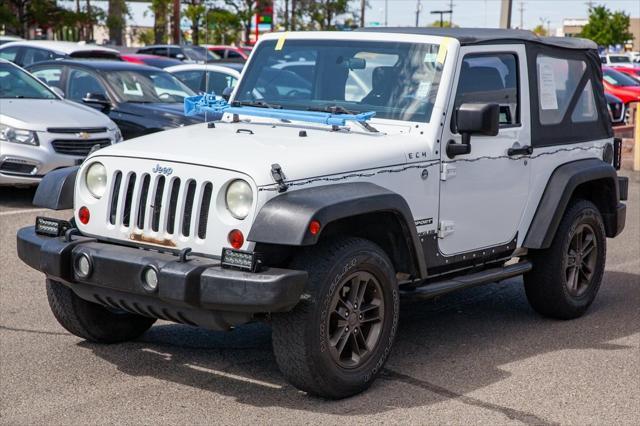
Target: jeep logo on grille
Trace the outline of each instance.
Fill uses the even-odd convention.
[[[152,170],[153,173],[159,173],[168,176],[172,174],[173,173],[173,169],[170,167],[164,167],[159,164],[157,164]]]

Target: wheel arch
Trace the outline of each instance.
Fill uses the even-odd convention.
[[[312,246],[325,239],[340,236],[355,236],[368,239],[379,245],[389,256],[398,272],[405,272],[417,277],[426,277],[426,264],[412,214],[407,202],[401,195],[366,181],[319,186],[287,192],[270,199],[258,212],[247,238],[248,241],[256,242],[259,249],[268,249],[289,247]],[[321,225],[320,232],[314,235],[309,230],[309,223],[316,219]]]
[[[566,210],[572,201],[578,199],[585,199],[594,203],[598,208],[604,220],[606,235],[613,238],[620,231],[616,213],[619,202],[619,194],[617,174],[613,166],[601,160],[593,158],[565,163],[556,168],[550,176],[533,219],[523,242],[523,247],[534,249],[545,249],[550,246],[563,216]]]

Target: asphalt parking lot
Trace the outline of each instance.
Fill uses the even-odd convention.
[[[55,321],[46,301],[43,276],[19,262],[15,250],[16,229],[33,223],[36,215],[45,213],[30,206],[33,190],[0,189],[0,424],[149,424],[153,423],[192,424],[330,423],[335,424],[375,423],[462,424],[640,424],[640,173],[629,174],[631,182],[626,229],[620,238],[609,240],[607,270],[599,295],[586,317],[571,321],[554,321],[541,318],[528,307],[520,278],[469,290],[428,301],[404,301],[397,341],[383,374],[367,393],[334,403],[309,397],[287,384],[278,371],[271,349],[270,328],[262,323],[241,327],[230,333],[213,332],[160,321],[138,341],[114,345],[89,344],[66,332]],[[58,212],[59,217],[68,217],[70,212]]]

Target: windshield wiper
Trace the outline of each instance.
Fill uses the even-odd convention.
[[[360,112],[350,110],[343,107],[339,105],[326,105],[321,107],[311,107],[307,108],[308,111],[323,112],[339,115],[340,114],[356,115]],[[370,132],[378,132],[378,130],[369,124],[365,121],[360,121],[362,122],[358,122],[363,128]]]
[[[282,109],[284,108],[280,105],[267,103],[263,101],[258,100],[256,101],[234,101],[230,104],[233,106],[246,106],[262,108],[275,109]]]

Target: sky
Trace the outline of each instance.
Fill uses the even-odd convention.
[[[523,28],[530,29],[541,23],[541,18],[544,22],[549,21],[552,32],[561,26],[564,18],[588,18],[588,0],[513,0],[512,27],[520,27],[520,4],[523,3]],[[501,0],[453,0],[453,23],[465,27],[499,27]],[[415,26],[417,0],[386,0],[388,7],[388,26]],[[633,17],[640,17],[640,0],[602,0],[593,2],[594,5],[604,5],[611,10],[621,10]],[[432,15],[428,12],[435,10],[448,10],[450,0],[421,0],[422,10],[420,17],[420,25],[426,25],[439,19],[439,15]],[[367,25],[376,22],[384,26],[385,18],[385,0],[368,0],[370,6],[365,13]]]

